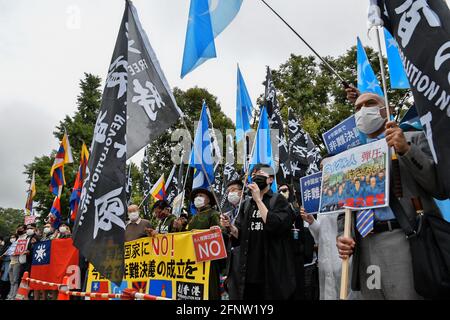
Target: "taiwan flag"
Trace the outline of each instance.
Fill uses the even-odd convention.
[[[91,292],[94,293],[109,293],[109,285],[108,281],[93,281],[91,285]],[[91,297],[90,300],[109,300],[109,298],[97,298]]]
[[[56,283],[62,283],[63,277],[67,275],[69,277],[74,274],[78,268],[79,262],[79,251],[74,247],[71,237],[66,239],[57,239],[38,242],[34,245],[32,259],[31,278],[44,281]],[[57,288],[51,288],[38,284],[30,283],[30,289],[39,290],[54,290]]]

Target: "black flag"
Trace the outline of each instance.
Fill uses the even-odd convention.
[[[275,140],[272,140],[272,154],[275,163],[278,163],[279,167],[276,178],[278,184],[285,183],[289,183],[289,177],[291,169],[289,159],[289,152],[284,130],[281,114],[277,99],[275,86],[274,85],[269,67],[267,67],[265,98],[268,115],[270,119],[270,128],[277,131]]]
[[[127,209],[126,194],[125,187],[127,182],[126,175],[126,155],[127,101],[127,78],[128,40],[126,34],[126,24],[128,20],[128,5],[124,13],[111,62],[103,93],[101,105],[94,131],[91,153],[86,171],[86,178],[83,185],[79,208],[74,226],[73,240],[80,253],[87,258],[102,275],[116,283],[121,283],[124,271],[124,245],[125,220]]]
[[[177,170],[177,165],[174,165],[170,173],[165,186],[166,194],[166,200],[170,205],[174,199],[178,194],[179,186],[179,180],[178,176],[179,170]]]
[[[131,163],[128,167],[127,179],[126,188],[126,193],[127,205],[130,205],[131,201],[132,191],[132,184],[131,167]]]
[[[403,64],[410,83],[420,120],[426,134],[432,155],[437,166],[438,174],[446,189],[446,193],[450,198],[450,145],[447,138],[450,134],[450,10],[445,1],[416,1],[394,0],[386,1],[382,0],[376,1],[372,0],[369,10],[369,22],[373,25],[384,25],[396,39]]]
[[[131,157],[143,147],[150,143],[177,121],[182,114],[176,103],[175,99],[170,88],[148,39],[141,25],[135,8],[130,1],[127,1],[129,9],[129,20],[127,25],[128,45],[128,66],[129,88],[127,102],[129,118],[127,122],[127,158]]]
[[[222,196],[220,203],[221,208],[224,209],[231,206],[228,202],[227,198],[228,194],[226,191],[227,184],[232,181],[240,178],[239,174],[236,170],[235,166],[234,145],[233,135],[229,134],[231,135],[227,135],[226,153],[225,162],[223,169]]]
[[[143,198],[144,202],[142,206],[143,207],[144,215],[147,219],[150,219],[150,213],[151,215],[150,209],[148,203],[149,203],[150,191],[152,187],[152,184],[150,180],[149,163],[147,152],[148,148],[145,148],[143,161],[142,162],[143,179],[142,184]]]
[[[305,176],[309,166],[308,157],[308,148],[307,143],[306,132],[301,128],[301,124],[299,119],[295,115],[289,107],[288,125],[289,139],[289,154],[291,166],[291,174],[294,181],[296,185],[300,178]]]

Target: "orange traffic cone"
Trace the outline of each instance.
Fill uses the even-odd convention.
[[[65,293],[69,290],[68,283],[68,277],[66,276],[64,276],[62,285],[58,287],[58,293],[57,300],[70,300],[70,297],[68,293]]]
[[[28,279],[29,275],[29,273],[28,272],[24,272],[20,285],[18,288],[15,300],[29,300],[28,298],[29,292],[29,288],[28,281],[25,279]]]

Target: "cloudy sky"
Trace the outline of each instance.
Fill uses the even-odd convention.
[[[51,150],[58,148],[58,142],[52,135],[55,125],[67,114],[72,115],[76,109],[76,97],[79,93],[78,83],[85,71],[104,77],[107,72],[124,8],[124,0],[13,0],[0,0],[0,151],[0,207],[23,208],[26,198],[26,176],[22,174],[25,164],[31,162],[35,156],[48,155]],[[210,60],[180,80],[180,73],[190,0],[134,0],[140,19],[170,84],[185,89],[195,86],[204,87],[217,96],[226,114],[234,121],[236,82],[236,64],[239,64],[253,102],[265,90],[261,84],[265,76],[265,65],[275,68],[288,59],[290,54],[311,54],[308,50],[285,25],[258,0],[245,0],[239,13],[233,22],[216,40],[217,59]],[[367,0],[267,0],[320,54],[336,56],[340,55],[357,42],[355,37],[360,36],[365,45],[375,46],[375,41],[367,39],[366,24]],[[142,157],[142,152],[131,159],[137,164]]]

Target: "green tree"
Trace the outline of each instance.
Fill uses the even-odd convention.
[[[77,97],[77,110],[73,116],[67,115],[57,126],[53,134],[60,142],[66,129],[71,144],[74,163],[65,165],[64,171],[66,184],[61,195],[61,207],[63,220],[67,218],[70,213],[69,202],[74,180],[79,166],[79,160],[82,143],[85,142],[88,147],[90,146],[97,115],[101,104],[101,90],[100,92],[101,79],[97,76],[86,73],[80,83],[81,94]],[[36,172],[36,185],[37,193],[34,199],[35,203],[35,209],[40,213],[42,218],[46,218],[53,203],[54,197],[49,191],[50,177],[50,171],[57,150],[52,150],[50,156],[44,155],[36,158],[29,164],[25,165],[25,169],[24,173],[29,177],[27,183],[30,182],[33,170]]]
[[[0,208],[0,236],[4,237],[8,237],[16,231],[17,226],[24,223],[24,213],[22,210],[9,208]]]
[[[234,123],[222,112],[220,104],[217,100],[217,97],[213,95],[206,89],[195,87],[184,91],[178,88],[174,88],[173,92],[178,105],[185,115],[185,122],[193,140],[194,135],[194,124],[199,119],[202,108],[203,99],[209,107],[213,124],[215,129],[220,131],[225,140],[225,134],[227,129],[235,129]],[[150,178],[153,184],[164,172],[166,180],[173,165],[171,157],[172,152],[178,155],[179,149],[173,149],[178,143],[178,141],[171,141],[171,136],[175,129],[184,129],[184,125],[180,121],[148,146],[148,151]],[[187,194],[192,183],[192,173],[186,185]],[[185,150],[186,157],[190,154],[190,150]],[[149,199],[150,206],[153,202],[153,199]],[[187,169],[184,165],[184,174]],[[189,139],[189,137],[183,137],[183,139]],[[141,191],[142,189],[142,181],[141,183]]]

